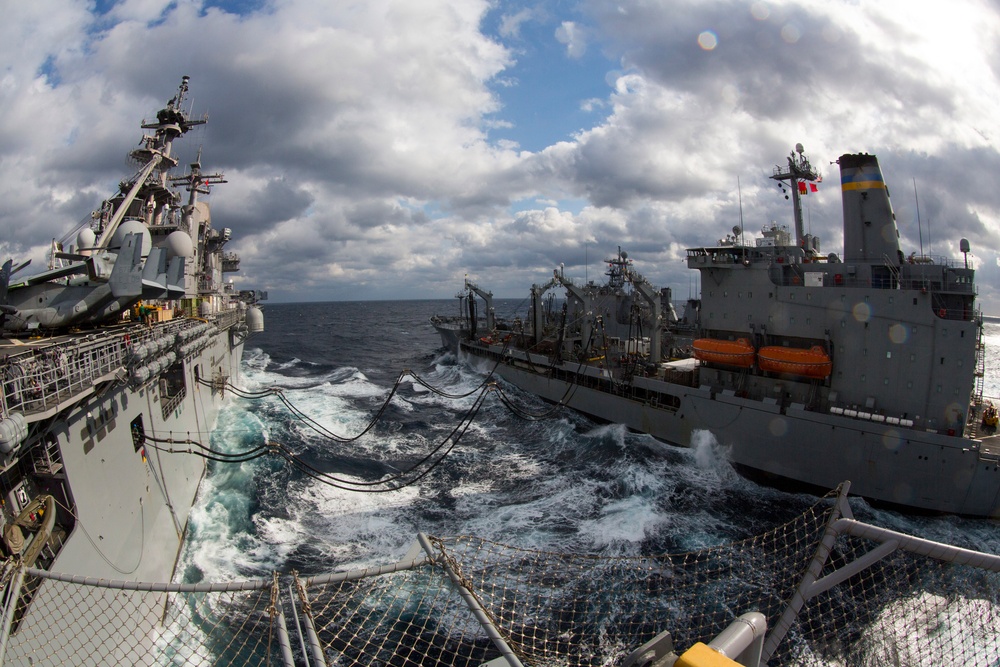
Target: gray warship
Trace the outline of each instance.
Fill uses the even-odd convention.
[[[503,379],[548,401],[685,446],[697,431],[710,431],[738,470],[777,483],[827,489],[850,479],[852,492],[871,500],[914,510],[1000,518],[1000,442],[996,434],[996,407],[984,395],[984,343],[968,240],[959,241],[960,259],[902,253],[895,217],[877,157],[866,153],[840,156],[844,254],[822,254],[818,237],[804,233],[801,198],[819,177],[799,144],[770,176],[792,196],[794,231],[772,222],[753,240],[739,225],[714,245],[686,249],[687,266],[701,273],[701,294],[676,313],[669,287],[658,291],[635,268],[623,250],[608,260],[607,284],[576,283],[557,268],[548,282],[531,287],[529,314],[509,322],[496,319],[491,293],[468,279],[460,294],[462,315],[431,318],[444,343],[465,358],[489,362]],[[566,290],[561,309],[553,306],[551,288]]]
[[[164,439],[208,439],[224,399],[223,387],[238,378],[246,337],[263,329],[263,315],[255,304],[265,293],[235,290],[222,276],[239,269],[239,256],[224,249],[232,231],[212,228],[209,206],[198,197],[224,181],[221,174],[201,172],[200,156],[185,175],[170,175],[179,162],[172,154],[173,142],[208,118],[190,119],[183,108],[190,78],[184,77],[177,93],[151,122],[143,122],[144,136],[130,155],[138,170],[120,183],[120,189],[53,247],[48,269],[20,278],[28,263],[5,262],[0,280],[0,377],[3,389],[0,407],[0,525],[7,583],[16,565],[102,579],[170,581],[183,540],[190,510],[207,467],[204,456],[162,454]],[[130,638],[143,616],[160,617],[163,608],[134,609],[125,616],[90,600],[48,608],[36,604],[53,582],[26,579],[16,605],[8,601],[10,637],[3,642],[8,660],[42,665],[63,660],[107,665],[130,661],[113,652]],[[30,656],[18,645],[43,618],[57,628],[47,638],[69,652]],[[86,607],[86,620],[68,620]]]

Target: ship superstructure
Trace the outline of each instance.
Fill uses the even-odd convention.
[[[61,242],[55,243],[49,269],[18,280],[24,266],[6,262],[2,278],[2,402],[0,406],[0,523],[8,572],[25,565],[88,577],[169,582],[184,538],[189,512],[206,468],[202,456],[167,453],[163,443],[175,438],[207,442],[223,400],[226,382],[237,381],[245,338],[264,327],[261,311],[253,304],[265,294],[237,291],[221,277],[239,266],[237,257],[223,250],[231,231],[213,229],[208,204],[198,199],[212,184],[224,182],[221,175],[202,173],[199,158],[182,177],[169,175],[178,162],[172,155],[172,142],[206,119],[190,120],[181,107],[189,86],[185,76],[176,95],[144,129],[149,131],[131,154],[139,170]],[[90,607],[89,628],[67,622],[64,637],[49,638],[74,650],[66,655],[32,656],[32,664],[57,664],[64,659],[93,664],[120,664],[130,660],[114,653],[116,645],[135,628],[94,600],[79,602]],[[29,592],[15,608],[6,655],[17,663],[20,643],[35,614],[76,614],[77,609],[32,604],[45,599],[48,582],[27,578],[23,587]],[[146,609],[135,613],[157,615],[164,610]]]
[[[840,156],[845,248],[842,255],[821,253],[819,239],[803,232],[800,196],[819,177],[799,146],[771,176],[792,192],[794,230],[773,223],[763,227],[760,237],[750,240],[739,225],[717,244],[687,249],[687,265],[701,273],[701,298],[689,300],[680,318],[673,312],[669,290],[655,290],[632,266],[625,251],[608,260],[608,283],[577,285],[558,269],[547,284],[532,287],[532,310],[524,320],[498,325],[501,330],[460,339],[463,354],[500,361],[496,372],[520,387],[605,420],[620,422],[675,444],[688,445],[695,430],[709,430],[727,450],[733,463],[749,472],[826,489],[848,479],[855,494],[911,508],[983,516],[1000,516],[1000,448],[982,423],[990,403],[983,397],[983,342],[968,241],[959,241],[960,260],[902,253],[890,198],[876,157],[865,153]],[[567,291],[563,310],[545,312],[540,295],[555,285]]]

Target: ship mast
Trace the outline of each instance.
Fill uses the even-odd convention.
[[[801,206],[800,193],[800,182],[818,180],[818,174],[812,167],[807,158],[803,155],[804,149],[801,143],[797,143],[794,150],[787,159],[788,167],[787,171],[782,171],[780,167],[776,167],[771,178],[778,181],[787,181],[791,190],[793,203],[796,246],[804,247],[804,229]]]
[[[207,118],[190,120],[181,108],[181,104],[188,90],[189,76],[184,76],[176,95],[168,101],[167,107],[157,112],[157,123],[141,123],[142,129],[155,129],[155,135],[144,135],[141,141],[142,146],[130,152],[130,157],[144,165],[132,182],[121,184],[123,196],[110,220],[103,227],[95,244],[95,248],[104,248],[120,224],[128,213],[133,202],[143,186],[147,184],[153,172],[159,168],[158,185],[165,189],[166,172],[177,165],[177,160],[171,156],[172,142],[192,128],[207,122]],[[131,186],[125,193],[125,185]]]
[[[185,188],[189,193],[188,212],[192,211],[197,201],[197,194],[211,194],[210,185],[227,183],[222,173],[203,174],[201,170],[201,149],[199,148],[196,160],[190,164],[188,173],[182,176],[169,177],[170,184],[185,184]]]

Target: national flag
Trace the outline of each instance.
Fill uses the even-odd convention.
[[[800,194],[804,195],[808,193],[806,183],[803,181],[799,181],[798,184],[798,189]]]

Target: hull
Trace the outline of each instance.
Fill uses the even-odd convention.
[[[32,485],[57,497],[60,525],[70,527],[46,548],[55,555],[46,564],[48,569],[70,575],[108,580],[170,582],[184,540],[188,518],[206,469],[206,461],[187,445],[172,445],[184,453],[168,453],[164,439],[191,439],[207,444],[226,396],[203,378],[238,380],[244,340],[231,327],[214,328],[203,341],[204,347],[179,362],[183,372],[183,393],[174,386],[173,397],[165,397],[166,384],[155,381],[136,387],[109,379],[110,386],[81,397],[48,424],[48,435],[44,444],[52,464],[51,474],[35,474]],[[152,604],[124,623],[111,603],[116,592],[105,589],[84,589],[85,600],[76,600],[73,605],[60,604],[61,583],[43,579],[9,639],[5,659],[16,665],[31,658],[33,664],[61,664],[66,656],[40,656],[32,649],[40,644],[73,646],[75,659],[87,658],[80,664],[113,664],[132,659],[116,654],[117,647],[134,642],[134,628],[165,613],[161,603]],[[79,607],[85,604],[93,632],[80,632]],[[35,636],[34,627],[49,629],[44,637]],[[38,451],[38,445],[29,441],[24,449]],[[61,636],[52,636],[52,627],[64,629]],[[135,437],[138,424],[145,439]],[[65,613],[66,623],[58,622]],[[152,637],[146,647],[152,650]]]
[[[459,341],[470,338],[470,330],[464,323],[446,320],[443,318],[439,318],[432,322],[435,329],[441,338],[443,346],[451,350],[458,350]]]
[[[988,440],[974,441],[856,417],[812,412],[793,405],[783,409],[776,401],[744,399],[729,391],[719,392],[646,378],[635,378],[626,396],[610,392],[610,384],[597,375],[573,375],[579,364],[551,367],[546,356],[532,354],[528,365],[525,351],[508,351],[495,373],[519,388],[604,421],[620,423],[674,445],[690,446],[694,431],[708,430],[726,450],[729,460],[739,468],[828,490],[849,479],[852,493],[873,500],[928,511],[1000,519],[1000,448]],[[502,348],[462,342],[462,354],[495,363]]]

